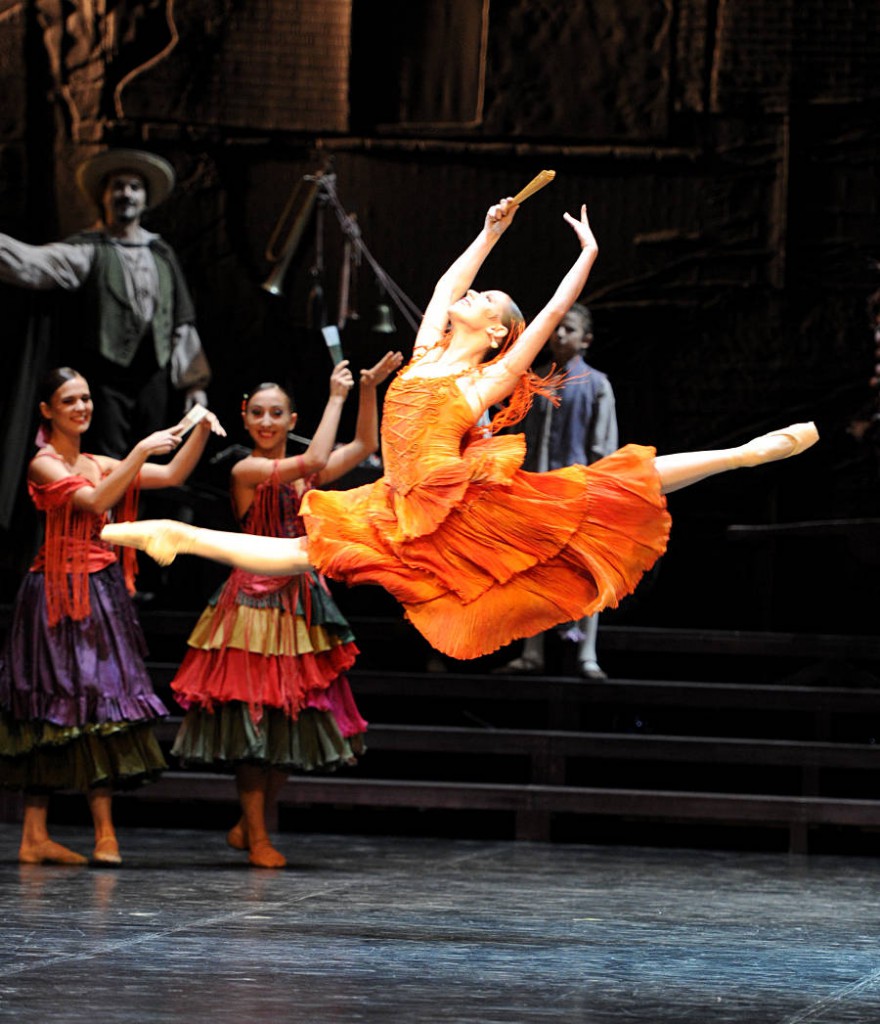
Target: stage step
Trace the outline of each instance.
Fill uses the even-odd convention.
[[[880,682],[872,671],[877,644],[844,644],[840,638],[813,637],[801,644],[778,635],[767,644],[781,656],[799,650],[805,666],[778,682],[656,679],[581,680],[568,677],[355,669],[349,676],[360,707],[371,723],[367,736],[368,750],[355,769],[333,776],[295,776],[283,792],[281,807],[318,814],[324,826],[344,828],[354,810],[410,813],[418,819],[433,811],[445,817],[443,827],[466,832],[477,813],[509,819],[509,836],[551,841],[565,818],[570,832],[596,835],[597,821],[641,821],[647,834],[652,823],[687,824],[707,830],[719,826],[781,830],[791,851],[807,851],[817,828],[869,830],[880,827],[880,750]],[[231,778],[175,772],[141,794],[144,800],[236,801]],[[726,653],[738,650],[734,638],[707,637],[698,631],[678,639],[696,652],[710,643]],[[638,645],[657,648],[672,642],[657,631],[639,631]],[[175,664],[153,664],[153,675],[160,687],[171,679]],[[854,673],[841,668],[843,655],[859,655],[868,666]],[[161,727],[162,742],[169,744],[178,724],[171,720]],[[840,685],[855,677],[861,685]]]
[[[602,620],[598,638],[599,658],[605,668],[618,678],[683,679],[717,678],[738,680],[739,676],[768,682],[818,666],[844,668],[880,669],[880,636],[666,627],[620,626]],[[360,669],[423,672],[429,665],[445,667],[444,675],[489,675],[516,654],[517,646],[469,663],[438,657],[408,622],[398,616],[350,616],[361,654],[358,663]],[[191,612],[150,610],[146,608],[138,611],[154,660],[178,662],[184,656],[186,638],[201,610]]]
[[[350,774],[293,776],[283,793],[281,807],[322,808],[334,815],[345,816],[345,807],[509,813],[512,836],[549,841],[558,815],[770,827],[787,829],[789,849],[803,852],[809,848],[810,829],[819,826],[871,829],[880,827],[880,802],[869,798],[880,789],[880,746],[874,743],[745,736],[654,734],[543,728],[534,722],[527,728],[484,728],[400,722],[374,722],[367,733],[368,753]],[[447,680],[458,702],[484,681],[483,698],[526,703],[537,695],[554,707],[560,695],[588,705],[599,698],[597,690],[623,701],[628,693],[684,705],[715,693],[712,707],[777,705],[787,695],[787,709],[855,712],[860,718],[879,707],[880,692],[855,690],[835,694],[832,688],[694,685],[635,682],[587,684],[565,679],[455,679]],[[174,770],[157,784],[137,792],[132,799],[150,801],[235,802],[235,786],[230,776]],[[351,681],[365,703],[370,694],[394,698],[451,694],[437,677],[359,673]],[[169,748],[180,722],[174,717],[158,726],[159,741]]]
[[[880,717],[880,640],[873,637],[604,626],[600,638],[601,656],[639,670],[619,678],[591,682],[561,674],[518,676],[499,674],[487,664],[447,662],[445,671],[429,671],[407,623],[361,619],[356,626],[364,655],[349,678],[362,713],[370,722],[367,753],[354,768],[331,775],[295,775],[281,795],[282,822],[292,816],[297,828],[401,827],[465,835],[481,817],[499,822],[500,835],[543,840],[613,834],[609,823],[635,823],[650,843],[653,828],[683,824],[691,828],[766,829],[785,837],[790,849],[804,852],[834,829],[871,835],[880,823]],[[232,776],[181,770],[169,756],[171,768],[158,783],[118,798],[134,822],[150,808],[163,821],[163,805],[195,822],[234,816],[237,797]],[[169,686],[195,615],[186,612],[141,612],[150,647],[159,657],[147,664],[159,694],[174,708]],[[180,721],[179,713],[158,726],[159,741],[168,752]],[[682,674],[663,678],[662,669],[686,666]]]
[[[683,705],[700,708],[718,707],[822,711],[855,714],[880,712],[880,687],[808,686],[795,684],[731,683],[726,682],[626,679],[587,681],[560,676],[517,676],[398,672],[355,669],[348,675],[357,698],[383,697],[405,702],[428,698],[451,701],[470,699],[502,703],[513,702],[578,705],[628,703],[658,705]],[[177,668],[176,663],[152,663],[147,664],[157,690],[166,687]]]
[[[553,761],[562,766],[568,758],[733,765],[745,764],[754,765],[835,768],[880,771],[880,745],[868,743],[814,742],[767,739],[733,739],[725,737],[698,737],[671,735],[645,735],[510,729],[487,729],[389,724],[371,724],[367,736],[370,754],[395,752],[428,755],[457,754],[484,754],[494,756],[522,756],[533,760],[533,779],[542,772],[555,775],[565,774],[547,767]],[[171,745],[181,720],[171,717],[157,725],[156,734],[161,744]],[[368,765],[362,765],[359,775],[368,770]]]
[[[517,839],[544,840],[547,815],[563,814],[589,818],[619,818],[783,827],[789,829],[791,851],[804,852],[805,831],[812,826],[826,825],[880,829],[880,800],[677,791],[618,789],[572,786],[489,784],[474,782],[457,782],[369,779],[346,777],[298,776],[281,792],[280,807],[329,807],[341,812],[351,807],[507,812],[515,815]],[[138,801],[211,801],[236,802],[235,786],[232,778],[197,772],[168,772],[156,783],[138,792]],[[591,839],[588,826],[584,825],[584,841]]]

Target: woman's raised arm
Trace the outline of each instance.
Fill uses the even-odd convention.
[[[494,246],[512,222],[518,208],[508,196],[491,207],[487,212],[482,230],[468,247],[452,264],[436,283],[432,297],[428,304],[416,339],[414,356],[419,350],[429,348],[441,337],[447,325],[449,307],[466,293],[480,268]]]
[[[598,253],[598,245],[589,224],[586,205],[582,205],[579,220],[566,212],[563,217],[573,228],[581,246],[580,254],[563,278],[550,300],[527,326],[508,351],[494,363],[478,371],[474,382],[482,407],[487,408],[509,395],[522,375],[527,372],[565,314],[582,292]]]
[[[376,451],[379,445],[378,411],[377,388],[404,362],[401,352],[388,351],[371,369],[361,369],[359,404],[355,435],[352,441],[338,447],[331,453],[326,466],[317,477],[318,484],[323,485],[338,479]]]
[[[215,415],[207,410],[205,415],[192,429],[186,440],[168,463],[160,464],[147,463],[142,467],[140,477],[142,489],[158,489],[179,485],[186,481],[195,468],[203,453],[211,433],[225,438],[226,432]],[[172,428],[172,432],[178,431],[180,427]]]

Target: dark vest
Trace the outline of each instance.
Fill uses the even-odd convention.
[[[151,323],[145,323],[129,302],[122,263],[113,244],[99,232],[86,232],[66,240],[73,243],[86,243],[95,245],[95,258],[88,278],[83,286],[87,319],[85,345],[111,362],[124,367],[131,365],[141,341],[151,333],[157,363],[161,368],[170,361],[175,325],[194,320],[194,310],[171,248],[159,238],[151,242],[150,247],[157,267],[159,287],[154,315]]]

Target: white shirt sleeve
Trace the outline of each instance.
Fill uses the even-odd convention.
[[[211,369],[204,351],[195,324],[180,324],[175,328],[171,358],[171,384],[177,389],[184,390],[196,388],[201,390],[206,389],[211,380]]]
[[[0,281],[10,284],[32,289],[47,290],[58,288],[72,291],[81,287],[88,275],[94,259],[94,246],[87,244],[74,244],[59,242],[36,246],[21,242],[7,235],[0,234]]]
[[[599,387],[594,406],[591,436],[591,449],[589,456],[591,461],[595,461],[616,451],[619,445],[615,397],[610,383],[606,378]]]

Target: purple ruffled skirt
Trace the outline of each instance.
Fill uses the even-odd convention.
[[[64,619],[52,628],[48,623],[43,573],[28,573],[20,587],[3,653],[0,657],[0,784],[26,789],[85,788],[94,785],[122,785],[156,776],[166,766],[150,726],[168,711],[154,691],[144,663],[146,644],[118,564],[89,575],[90,615],[82,621]]]

